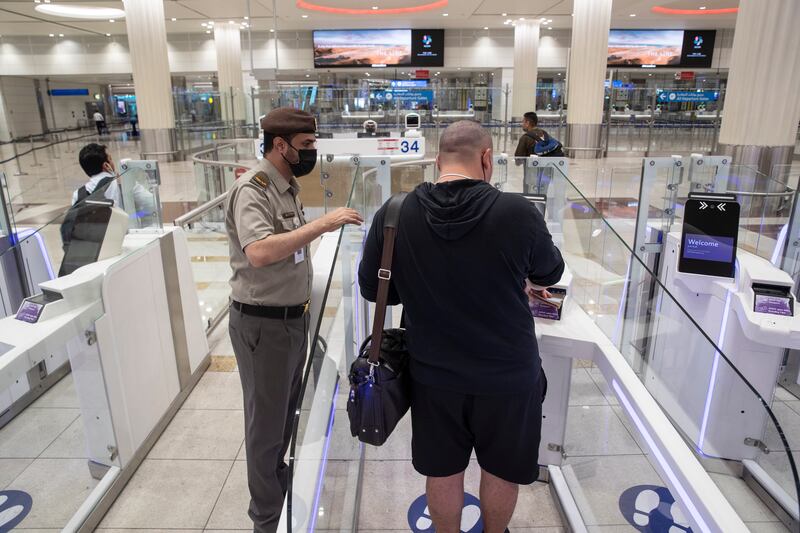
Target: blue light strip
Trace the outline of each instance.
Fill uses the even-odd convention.
[[[683,485],[678,479],[676,475],[640,418],[620,386],[616,379],[612,379],[612,385],[617,395],[629,416],[634,423],[637,429],[647,443],[649,448],[664,471],[668,478],[672,486],[677,492],[681,502],[687,511],[693,518],[698,527],[701,531],[711,533],[711,530],[704,519],[701,515],[699,510],[691,500]]]
[[[701,427],[697,445],[699,453],[706,455],[703,449],[707,428],[709,415],[717,379],[720,354],[719,350],[715,350],[714,360],[712,367],[709,386],[706,399]],[[731,296],[731,291],[727,292],[725,306],[720,333],[717,343],[717,347],[721,350],[724,342],[727,326],[730,308]]]
[[[310,519],[309,532],[314,532],[318,515],[318,508],[325,475],[327,461],[333,426],[335,418],[336,408],[336,404],[339,388],[339,381],[337,380],[334,392],[331,409],[331,414],[326,434],[326,438],[318,481],[312,508],[311,509],[312,515]]]

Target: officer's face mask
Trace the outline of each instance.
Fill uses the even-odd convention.
[[[282,156],[289,166],[292,173],[295,177],[299,177],[307,175],[315,168],[317,160],[317,149],[298,149],[291,145],[288,139],[284,139],[289,147],[297,153],[297,161],[293,162],[288,159],[285,154],[281,154]]]

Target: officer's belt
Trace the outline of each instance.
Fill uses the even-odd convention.
[[[309,310],[309,302],[295,306],[280,307],[251,305],[242,303],[235,301],[231,302],[232,307],[243,314],[261,318],[282,319],[293,319],[301,317]]]

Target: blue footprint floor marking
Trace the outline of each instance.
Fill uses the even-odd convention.
[[[414,501],[409,508],[408,513],[408,523],[412,532],[417,533],[433,533],[434,529],[427,503],[426,495],[423,494]],[[474,496],[468,493],[464,493],[464,506],[462,510],[462,519],[460,528],[462,533],[481,533],[483,530],[483,526],[480,509],[480,501]]]
[[[11,531],[25,519],[32,507],[32,499],[30,495],[22,491],[10,490],[0,491],[0,533],[6,533]]]
[[[639,485],[627,489],[621,496],[619,502],[619,508],[625,519],[638,531],[645,533],[692,533],[692,530],[679,504],[667,488],[653,485]]]

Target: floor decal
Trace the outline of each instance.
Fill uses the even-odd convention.
[[[650,485],[639,485],[627,489],[621,496],[619,502],[620,510],[627,521],[639,531],[645,533],[693,533],[681,508],[667,488]]]
[[[30,511],[32,507],[32,499],[30,495],[21,491],[10,490],[0,491],[0,533],[10,532],[23,521]]]
[[[423,494],[412,503],[408,512],[408,522],[412,532],[417,533],[434,533],[434,527],[431,519],[426,496]],[[462,512],[461,533],[481,533],[483,530],[483,524],[481,519],[480,504],[479,499],[468,493],[464,493],[464,505]]]

